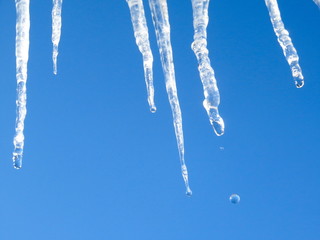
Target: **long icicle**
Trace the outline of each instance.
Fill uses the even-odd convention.
[[[53,52],[53,56],[52,54],[53,62],[53,71],[56,76],[57,72],[57,62],[58,50],[58,46],[60,41],[61,33],[61,28],[62,22],[61,18],[62,4],[63,0],[53,0],[52,17],[52,34]]]
[[[26,91],[27,73],[27,69],[29,46],[29,33],[30,25],[29,4],[29,0],[15,0],[17,17],[16,20],[16,68],[17,90],[17,98],[16,102],[17,106],[17,112],[14,142],[13,163],[15,168],[20,169],[22,166],[22,161],[24,142],[24,136],[23,132],[24,128],[24,122],[27,110],[26,109]]]
[[[289,65],[297,88],[301,88],[304,84],[304,77],[303,77],[301,68],[299,64],[299,58],[296,50],[293,45],[292,41],[289,35],[289,33],[285,28],[281,18],[280,11],[278,5],[277,0],[265,0],[265,3],[268,9],[270,17],[270,19],[272,23],[274,31],[278,39],[278,41],[283,50],[283,52]]]
[[[320,9],[320,0],[313,0],[317,5]]]
[[[154,101],[154,96],[153,73],[153,57],[152,52],[150,46],[149,38],[148,29],[145,16],[144,8],[142,0],[126,0],[130,9],[131,19],[133,27],[135,39],[136,39],[136,43],[141,53],[143,58],[143,62],[145,79],[147,90],[149,107],[151,112],[153,113],[157,110]]]
[[[214,72],[210,64],[210,60],[208,56],[209,52],[207,48],[207,34],[206,29],[209,21],[208,12],[209,0],[192,0],[193,15],[194,37],[194,41],[191,46],[197,58],[199,66],[198,68],[203,86],[205,99],[203,102],[203,105],[206,110],[209,117],[210,122],[216,134],[219,136],[223,134],[225,128],[223,119],[220,116],[218,110],[218,106],[220,102],[220,96]]]
[[[179,151],[182,174],[185,183],[186,189],[186,194],[190,196],[193,194],[189,186],[187,169],[184,158],[184,143],[181,111],[178,98],[176,84],[172,50],[170,38],[170,28],[168,12],[167,4],[167,0],[149,0],[149,3],[152,15],[153,22],[155,29],[157,40],[158,45],[161,58],[162,66],[165,77],[165,82],[169,100],[173,116],[174,127]]]

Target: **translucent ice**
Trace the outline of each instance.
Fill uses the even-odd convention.
[[[30,25],[29,4],[29,0],[15,0],[17,17],[16,18],[16,69],[17,91],[17,101],[16,99],[17,110],[16,125],[15,129],[14,144],[13,161],[14,167],[18,169],[22,167],[22,161],[24,142],[24,122],[26,115],[27,110],[26,107],[26,93],[27,71],[28,58],[29,48],[29,33]]]
[[[172,112],[175,131],[178,147],[180,158],[181,167],[182,175],[186,186],[187,196],[192,194],[191,190],[189,186],[187,169],[184,158],[184,141],[182,125],[182,120],[181,111],[178,98],[175,77],[172,49],[170,37],[170,28],[168,12],[167,1],[165,0],[149,0],[149,3],[152,15],[153,23],[155,28],[157,40],[158,45],[161,58],[162,66],[165,78],[165,82],[169,100]]]

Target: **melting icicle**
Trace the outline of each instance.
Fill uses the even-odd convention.
[[[27,73],[27,69],[29,46],[29,31],[30,27],[29,4],[29,0],[15,0],[16,6],[17,17],[16,22],[16,68],[17,90],[17,98],[16,102],[17,106],[16,131],[14,138],[14,142],[13,163],[15,168],[20,169],[22,166],[22,161],[24,142],[24,136],[23,132],[24,128],[24,122],[26,114],[26,91]]]
[[[130,10],[131,18],[133,26],[136,43],[143,57],[144,73],[148,96],[148,100],[150,111],[154,113],[156,111],[156,107],[154,101],[154,97],[153,74],[153,57],[152,52],[150,48],[148,29],[145,16],[143,3],[142,0],[126,0],[128,4]]]
[[[184,158],[184,142],[182,124],[182,119],[177,92],[175,78],[172,49],[171,45],[170,36],[170,26],[169,21],[167,4],[166,0],[149,0],[149,3],[152,15],[153,23],[155,28],[157,40],[158,45],[161,58],[162,66],[165,77],[165,82],[169,100],[173,116],[174,125],[177,141],[180,159],[182,174],[185,183],[187,195],[192,195],[191,189],[190,189],[188,181],[188,174],[187,169]]]
[[[302,74],[301,68],[299,64],[299,58],[296,50],[293,45],[292,41],[289,35],[289,33],[285,28],[281,18],[280,11],[278,5],[277,0],[265,0],[265,3],[268,9],[273,28],[276,35],[279,43],[282,48],[287,61],[291,69],[292,75],[294,79],[297,88],[301,88],[304,84],[304,78]]]
[[[57,62],[58,50],[58,46],[60,41],[61,31],[61,19],[62,1],[64,0],[53,0],[52,19],[52,34],[53,52],[53,56],[52,54],[53,62],[53,70],[54,74],[57,74]]]
[[[313,0],[317,5],[320,9],[320,0]]]
[[[210,64],[210,60],[208,54],[209,52],[207,48],[207,34],[206,29],[209,21],[208,12],[209,0],[192,0],[193,14],[194,37],[194,41],[192,44],[192,48],[197,58],[199,65],[198,70],[199,68],[200,77],[203,85],[205,100],[203,101],[203,105],[206,110],[210,120],[210,122],[214,129],[216,134],[219,136],[224,133],[224,121],[220,116],[218,110],[218,106],[220,102],[220,97],[214,72]]]

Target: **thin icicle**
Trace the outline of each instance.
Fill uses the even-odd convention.
[[[320,0],[313,0],[317,5],[320,9]]]
[[[182,119],[177,92],[175,79],[175,75],[172,50],[170,38],[170,27],[168,14],[167,1],[165,0],[149,0],[149,3],[152,15],[154,25],[156,33],[157,41],[161,58],[162,66],[165,77],[165,82],[169,100],[173,116],[174,127],[179,151],[182,174],[185,183],[187,195],[192,195],[191,189],[190,189],[188,181],[188,174],[187,169],[184,158],[184,142],[182,124]]]
[[[199,65],[198,70],[199,68],[200,77],[203,85],[205,100],[203,101],[203,105],[206,110],[209,117],[210,122],[214,129],[215,133],[219,136],[223,134],[225,128],[223,119],[220,116],[218,110],[218,106],[220,102],[220,96],[214,72],[210,64],[210,60],[208,54],[209,52],[207,48],[207,34],[206,29],[209,21],[208,12],[209,0],[192,0],[193,14],[194,37],[194,41],[192,44],[192,48],[197,58]]]
[[[61,27],[62,23],[61,19],[62,3],[63,0],[53,0],[52,17],[52,34],[53,52],[53,56],[52,54],[53,62],[53,70],[54,74],[57,74],[57,62],[58,50],[58,46],[60,41],[61,33]]]
[[[143,3],[142,0],[126,0],[128,4],[130,10],[131,18],[133,26],[135,39],[136,39],[136,43],[143,57],[143,61],[145,80],[147,89],[149,108],[150,106],[150,111],[154,113],[156,111],[156,107],[154,101],[154,96],[153,73],[153,57],[152,52],[150,46],[149,38],[148,29],[145,16]]]
[[[281,18],[280,11],[278,5],[277,0],[265,0],[265,3],[268,9],[273,28],[276,35],[279,43],[282,48],[287,61],[291,69],[292,75],[294,79],[297,88],[301,88],[304,84],[304,77],[303,77],[301,68],[299,64],[299,58],[296,50],[293,45],[292,41],[289,35],[289,33],[285,28]]]
[[[24,136],[23,132],[24,128],[24,122],[27,110],[26,109],[26,91],[27,73],[27,69],[29,46],[29,31],[30,27],[29,4],[29,0],[15,0],[17,17],[16,20],[16,68],[17,90],[17,98],[16,103],[17,105],[16,130],[13,143],[14,141],[13,163],[15,168],[20,169],[22,166],[22,161],[24,142]]]

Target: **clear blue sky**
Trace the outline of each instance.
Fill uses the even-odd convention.
[[[30,50],[28,84],[28,113],[25,125],[26,140],[23,167],[20,171],[13,169],[11,160],[15,119],[15,1],[0,1],[0,240],[53,240],[57,239],[68,240],[106,239],[115,240],[210,240],[284,240],[320,240],[320,234],[320,126],[320,62],[320,11],[312,0],[279,0],[282,17],[298,51],[306,85],[301,89],[295,89],[289,68],[274,34],[264,1],[211,1],[208,46],[221,93],[220,111],[226,123],[225,136],[215,136],[202,105],[203,94],[195,57],[190,47],[193,36],[191,0],[168,0],[178,92],[183,116],[186,156],[193,196],[189,198],[185,196],[171,114],[165,90],[164,81],[148,5],[145,0],[145,5],[154,57],[155,98],[158,110],[156,114],[151,114],[148,108],[141,56],[135,44],[128,7],[126,1],[65,0],[63,4],[63,25],[58,62],[58,77],[53,76],[51,56],[51,1],[31,0],[31,13]],[[227,200],[232,192],[241,195],[241,203],[235,206]]]

